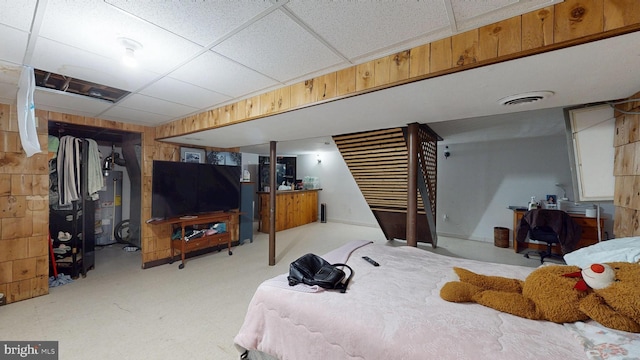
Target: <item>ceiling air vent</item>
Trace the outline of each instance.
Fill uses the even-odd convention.
[[[538,91],[534,92],[530,92],[508,96],[498,100],[498,103],[505,106],[513,105],[526,104],[533,103],[542,100],[551,96],[554,94],[552,91]]]

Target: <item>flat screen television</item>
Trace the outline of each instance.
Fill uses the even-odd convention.
[[[227,211],[239,208],[241,166],[229,166],[182,162],[164,161],[154,160],[152,176],[152,217],[158,219],[164,219],[185,216],[189,216],[219,211]]]

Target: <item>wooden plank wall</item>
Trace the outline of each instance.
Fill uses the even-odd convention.
[[[320,76],[212,110],[172,122],[156,128],[156,138],[166,138],[256,119],[277,113],[289,111],[319,103],[357,95],[384,88],[473,68],[617,35],[627,32],[640,30],[640,0],[567,0],[558,4],[413,48],[378,59]]]
[[[615,150],[614,173],[615,179],[614,202],[615,209],[614,218],[614,234],[616,238],[634,236],[640,236],[640,92],[628,98],[636,101],[616,105],[617,109],[627,112],[635,112],[635,114],[626,114],[619,111],[615,111],[616,127],[614,141]]]
[[[49,262],[48,232],[49,216],[49,181],[48,160],[46,152],[27,157],[22,148],[18,130],[17,113],[14,105],[0,104],[0,293],[5,294],[8,303],[48,294]],[[47,149],[47,121],[38,113],[37,131],[40,144],[43,149]]]

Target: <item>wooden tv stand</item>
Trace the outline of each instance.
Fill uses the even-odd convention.
[[[190,252],[194,251],[218,246],[225,243],[227,244],[228,254],[232,256],[231,245],[231,238],[230,229],[231,217],[241,215],[237,212],[218,212],[207,214],[190,217],[189,216],[174,218],[151,222],[154,224],[170,224],[173,230],[181,228],[182,233],[180,239],[171,239],[171,252],[170,265],[174,260],[176,250],[180,252],[181,258],[181,263],[178,268],[183,270],[185,263],[185,255]],[[201,225],[211,224],[209,223],[225,223],[226,227],[225,232],[193,238],[189,240],[185,238],[185,230],[186,226]]]

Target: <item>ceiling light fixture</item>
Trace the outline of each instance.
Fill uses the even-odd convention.
[[[508,96],[498,100],[498,103],[504,106],[510,105],[514,105],[527,104],[539,101],[554,95],[554,92],[550,91],[536,91],[524,93]]]
[[[122,59],[123,63],[129,67],[133,67],[137,66],[137,61],[135,57],[135,51],[139,50],[143,48],[142,44],[130,38],[121,37],[117,39],[119,43],[125,50]]]

